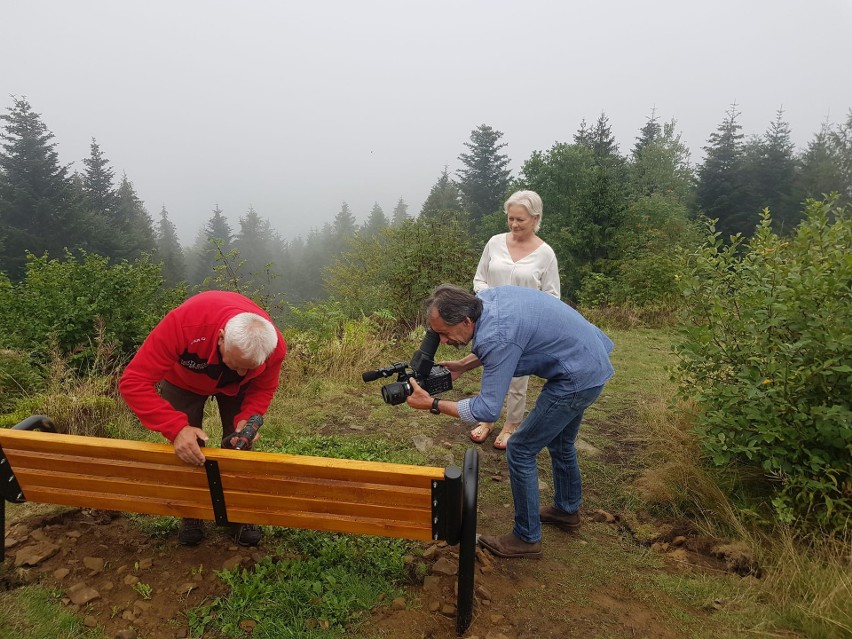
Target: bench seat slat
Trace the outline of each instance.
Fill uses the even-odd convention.
[[[423,477],[420,487],[394,486],[339,480],[319,479],[272,474],[260,476],[235,473],[222,473],[223,489],[243,490],[250,485],[252,492],[269,495],[298,496],[362,503],[376,502],[404,506],[418,506],[428,501],[431,493],[430,480]],[[208,480],[204,470],[186,465],[177,467],[160,464],[130,464],[113,460],[89,458],[74,458],[67,455],[43,454],[27,451],[8,450],[7,455],[13,468],[22,476],[26,470],[35,471],[54,472],[58,469],[73,475],[119,479],[150,484],[178,486],[208,490]]]
[[[208,448],[203,451],[207,458],[218,460],[221,472],[243,472],[253,474],[290,474],[296,476],[308,476],[327,479],[340,479],[398,486],[422,486],[424,477],[428,480],[443,478],[443,469],[435,467],[424,467],[380,462],[358,461],[273,453],[236,451]],[[176,457],[172,445],[57,434],[52,434],[46,438],[39,433],[0,429],[0,447],[44,453],[65,453],[76,456],[102,458],[124,462],[161,464],[183,468],[188,466]]]
[[[429,521],[420,524],[388,519],[368,519],[362,516],[355,517],[346,515],[322,513],[306,514],[302,512],[270,511],[258,508],[235,508],[228,511],[229,519],[234,522],[244,521],[266,525],[405,538],[424,540],[431,540],[431,525]],[[203,507],[194,502],[171,500],[165,501],[144,497],[123,497],[78,491],[66,491],[58,492],[49,488],[32,488],[29,500],[45,503],[127,512],[214,520],[212,507]]]
[[[224,485],[224,497],[229,516],[232,510],[243,508],[277,511],[301,510],[307,513],[332,514],[416,522],[428,521],[431,516],[430,495],[422,494],[418,505],[404,507],[393,502],[393,495],[383,494],[371,501],[354,502],[346,500],[346,486],[341,487],[341,499],[335,500],[263,494],[241,489],[247,484],[241,483],[240,488],[234,489]],[[177,501],[206,505],[211,501],[208,489],[168,485],[112,478],[94,477],[59,472],[22,470],[15,474],[27,499],[33,490],[46,489],[79,492],[106,497],[127,498],[142,498],[165,503]]]

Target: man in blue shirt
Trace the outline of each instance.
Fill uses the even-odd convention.
[[[411,379],[413,392],[406,400],[411,407],[454,416],[467,423],[496,422],[513,376],[534,375],[547,380],[534,407],[508,441],[507,458],[515,510],[514,526],[511,533],[497,536],[480,535],[480,544],[499,557],[541,558],[541,523],[551,523],[566,531],[578,530],[582,488],[575,443],[584,411],[595,401],[614,371],[608,357],[614,345],[605,334],[565,303],[542,291],[512,286],[505,286],[487,289],[476,295],[456,286],[445,284],[436,288],[426,303],[426,314],[429,325],[440,337],[442,343],[460,347],[472,342],[472,353],[460,360],[443,363],[456,379],[467,371],[483,365],[481,392],[478,396],[456,402],[431,397]],[[549,450],[553,466],[554,505],[540,509],[536,457],[545,446]]]

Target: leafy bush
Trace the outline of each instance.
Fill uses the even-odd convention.
[[[164,314],[184,299],[186,295],[183,289],[162,290],[160,266],[144,259],[133,263],[110,264],[108,258],[82,252],[79,260],[68,252],[64,261],[28,255],[27,275],[18,285],[0,285],[0,304],[4,309],[0,316],[0,339],[5,345],[43,352],[53,343],[65,354],[74,354],[75,358],[83,360],[89,357],[97,347],[98,339],[113,343],[123,352],[132,352]]]
[[[439,217],[421,221],[409,220],[399,227],[389,227],[376,236],[357,236],[350,242],[350,250],[342,255],[325,273],[326,287],[350,315],[369,314],[382,310],[411,327],[421,320],[422,303],[436,285],[447,282],[470,288],[480,251],[474,250],[468,239],[466,218],[443,212]]]
[[[641,309],[677,309],[682,303],[677,278],[686,266],[687,248],[691,249],[699,244],[701,239],[693,222],[688,220],[688,212],[684,204],[666,195],[655,194],[632,201],[625,213],[625,224],[618,234],[618,258],[598,264],[605,271],[579,274],[581,285],[577,295],[578,302],[584,307],[603,306],[619,306]]]
[[[848,249],[852,244],[852,225],[848,209],[835,208],[832,201],[806,203],[806,217],[791,238],[782,238],[771,231],[769,213],[765,211],[755,236],[747,244],[738,235],[725,245],[711,224],[707,242],[693,257],[691,268],[682,281],[688,307],[685,314],[684,341],[677,349],[683,394],[695,398],[701,410],[699,418],[701,443],[716,465],[743,464],[758,466],[776,490],[772,501],[782,521],[791,521],[797,516],[834,530],[844,530],[852,513],[852,365],[852,260]]]

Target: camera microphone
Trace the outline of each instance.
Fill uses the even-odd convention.
[[[377,380],[383,376],[380,371],[366,371],[362,373],[362,379],[365,383]]]

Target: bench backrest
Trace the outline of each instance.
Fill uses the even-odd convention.
[[[217,466],[228,521],[426,540],[434,539],[433,491],[437,482],[443,482],[445,473],[442,468],[208,448],[203,454]],[[193,467],[178,460],[171,445],[27,431],[1,429],[0,447],[20,488],[21,497],[7,496],[10,501],[31,501],[71,506],[216,520],[209,468]]]
[[[472,621],[478,485],[478,455],[473,448],[465,453],[464,468],[442,468],[221,449],[205,448],[205,468],[188,466],[177,458],[171,445],[67,435],[29,430],[33,428],[52,429],[52,422],[45,416],[32,416],[11,429],[0,429],[0,531],[5,531],[5,502],[31,501],[89,508],[215,520],[218,524],[247,523],[426,540],[441,539],[460,546],[459,557],[456,631],[461,637]],[[5,560],[4,545],[0,545],[0,561]]]

